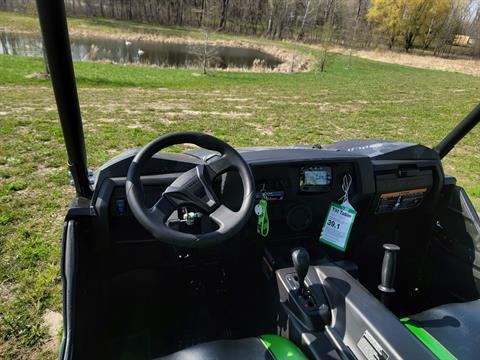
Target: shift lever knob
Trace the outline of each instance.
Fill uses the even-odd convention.
[[[310,258],[309,254],[305,248],[299,247],[292,251],[292,259],[294,267],[298,277],[299,286],[302,293],[305,288],[304,281],[307,274],[310,263]]]

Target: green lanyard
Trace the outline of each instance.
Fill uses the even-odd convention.
[[[269,221],[267,209],[267,200],[265,199],[261,199],[255,208],[255,211],[258,216],[257,231],[257,233],[264,237],[268,236],[269,230]]]

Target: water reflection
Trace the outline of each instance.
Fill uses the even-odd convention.
[[[185,67],[198,65],[204,46],[196,46],[174,43],[160,43],[151,41],[118,39],[94,38],[83,37],[71,39],[71,47],[73,60],[104,60],[119,63],[142,63],[162,66]],[[280,60],[270,55],[255,49],[220,46],[210,47],[214,53],[210,58],[210,66],[222,68],[232,67],[237,68],[250,68],[254,65],[261,65],[268,68],[273,68],[280,64]],[[28,34],[0,32],[0,54],[32,56],[42,56],[42,42],[39,36]]]

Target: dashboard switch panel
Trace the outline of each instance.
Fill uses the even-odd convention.
[[[256,192],[255,198],[258,200],[264,198],[269,201],[272,200],[283,200],[285,194],[283,190],[279,190],[281,191],[274,191]]]
[[[127,202],[125,198],[117,198],[119,199],[115,199],[115,215],[119,216],[123,216],[127,215]]]

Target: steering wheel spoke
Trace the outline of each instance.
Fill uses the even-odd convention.
[[[177,208],[184,207],[193,206],[206,213],[210,213],[219,206],[219,200],[214,191],[211,185],[211,179],[204,165],[199,165],[196,167],[186,172],[179,177],[164,191],[163,196],[169,199]]]
[[[221,206],[209,215],[209,218],[219,226],[220,230],[224,229],[229,228],[232,223],[233,219],[235,219],[237,214],[229,208],[226,206],[222,204]]]
[[[172,214],[177,208],[176,206],[169,201],[166,197],[162,196],[161,196],[157,202],[148,210],[149,214],[158,220],[158,219],[163,223],[165,223]]]
[[[216,157],[209,161],[205,165],[209,172],[212,179],[217,176],[227,171],[232,168],[232,163],[229,155],[225,154],[223,154],[220,158]]]

